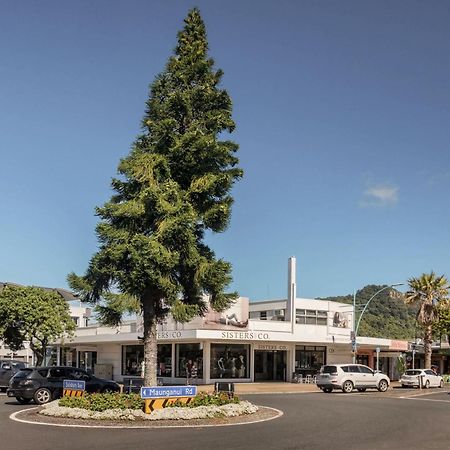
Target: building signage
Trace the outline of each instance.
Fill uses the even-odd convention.
[[[279,350],[283,351],[287,350],[287,346],[285,345],[271,345],[259,344],[254,348],[257,350],[270,350],[274,351]]]
[[[408,341],[396,340],[391,340],[390,343],[389,349],[392,350],[400,350],[407,351],[408,349]]]
[[[266,332],[243,331],[222,331],[220,335],[221,339],[226,339],[247,340],[271,340],[270,333]]]
[[[162,332],[157,332],[157,338],[158,340],[165,339],[178,339],[182,338],[182,331],[160,331]]]
[[[144,399],[167,398],[190,397],[195,397],[197,394],[197,386],[171,386],[169,387],[141,387],[141,398]]]
[[[85,381],[77,380],[63,380],[63,389],[66,390],[84,391],[85,389]]]

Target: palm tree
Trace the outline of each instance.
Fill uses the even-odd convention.
[[[449,285],[447,279],[443,276],[436,276],[434,272],[428,274],[423,274],[417,278],[408,279],[409,291],[405,293],[405,303],[418,306],[417,321],[423,331],[423,337],[425,357],[425,368],[431,368],[432,340],[432,333],[433,327],[439,319],[439,303],[448,301]]]

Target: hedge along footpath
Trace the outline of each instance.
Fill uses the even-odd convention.
[[[222,418],[253,414],[258,411],[258,407],[247,401],[240,401],[238,397],[229,398],[225,393],[214,394],[200,393],[188,404],[176,403],[172,406],[156,410],[149,414],[144,413],[143,409],[144,403],[138,394],[106,394],[87,394],[83,397],[66,397],[44,405],[39,414],[52,417],[93,420],[126,420],[130,421],[143,420],[178,420],[201,419]]]

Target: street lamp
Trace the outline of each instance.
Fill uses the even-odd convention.
[[[357,337],[360,324],[362,317],[371,301],[380,293],[384,290],[403,285],[403,283],[396,283],[384,287],[377,291],[367,302],[364,306],[359,317],[355,327],[356,303],[356,290],[353,298],[353,310],[354,310],[352,339],[353,363],[357,362],[356,361],[357,341]]]

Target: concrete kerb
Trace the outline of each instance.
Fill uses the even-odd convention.
[[[183,421],[183,424],[177,425],[160,425],[156,423],[149,423],[146,425],[128,425],[126,424],[108,425],[76,424],[50,423],[27,420],[16,417],[21,413],[35,409],[39,407],[28,408],[18,411],[10,415],[9,418],[14,421],[28,424],[37,425],[74,428],[85,428],[108,429],[148,429],[152,430],[157,429],[184,428],[194,428],[217,427],[247,425],[269,421],[280,418],[284,414],[283,411],[270,407],[264,406],[264,408],[274,412],[274,416],[267,418],[240,422],[230,423],[200,424],[189,424]],[[248,418],[250,416],[244,416]]]

